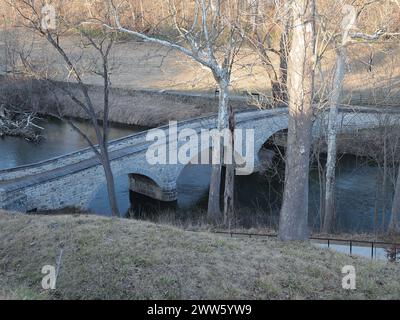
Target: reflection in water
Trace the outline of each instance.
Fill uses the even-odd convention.
[[[127,176],[115,177],[118,200],[121,212],[128,212],[132,215],[150,219],[158,219],[157,214],[166,210],[176,219],[183,220],[201,216],[206,212],[210,172],[210,166],[189,165],[183,171],[178,181],[178,199],[176,203],[170,204],[163,204],[129,192],[129,182]],[[337,209],[338,231],[347,232],[367,232],[373,230],[375,192],[377,168],[373,166],[359,165],[355,157],[347,155],[342,157],[338,165],[337,188]],[[236,221],[237,226],[250,227],[255,226],[266,227],[276,227],[278,222],[279,210],[281,203],[283,168],[280,168],[280,178],[258,174],[237,177],[235,184],[235,193],[237,213]],[[0,139],[0,168],[7,168],[32,163],[74,151],[87,146],[85,141],[68,125],[56,120],[48,120],[40,125],[45,127],[46,141],[36,144],[30,143],[20,138],[13,138],[9,137]],[[319,226],[319,190],[318,175],[317,171],[312,171],[310,177],[310,225],[316,230]],[[106,215],[110,214],[107,196],[106,186],[102,185],[90,205],[90,210],[99,214]],[[141,128],[112,126],[110,132],[112,138],[117,138],[139,131]],[[94,135],[90,125],[83,123],[79,123],[89,135]],[[386,221],[390,221],[388,212]]]

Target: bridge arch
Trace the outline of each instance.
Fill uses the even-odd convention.
[[[134,191],[136,191],[145,195],[156,198],[162,196],[157,194],[162,194],[164,185],[164,182],[161,178],[162,175],[158,175],[155,173],[157,172],[143,166],[139,166],[135,164],[130,165],[128,164],[121,168],[119,166],[115,166],[113,162],[111,162],[113,170],[114,179],[118,179],[119,177],[126,176],[127,181],[129,181],[129,188]],[[82,204],[82,208],[88,208],[96,196],[105,185],[106,187],[106,179],[103,171],[99,178],[98,178],[96,186]]]

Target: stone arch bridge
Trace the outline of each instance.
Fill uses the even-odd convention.
[[[0,209],[12,210],[24,212],[35,210],[51,210],[69,207],[87,208],[99,189],[105,182],[103,168],[91,149],[88,148],[38,163],[4,170],[0,170]],[[146,158],[146,153],[149,147],[155,141],[146,141],[146,131],[115,140],[110,142],[110,157],[112,169],[115,176],[128,175],[130,179],[132,190],[162,201],[173,201],[177,199],[177,180],[184,167],[190,162],[171,165],[165,164],[149,164]],[[274,134],[288,128],[288,112],[286,108],[276,108],[278,109],[245,111],[236,114],[236,120],[237,128],[254,130],[255,172],[259,164],[259,152],[266,141]],[[341,132],[350,131],[381,126],[384,117],[398,117],[396,113],[369,108],[356,108],[341,108],[337,120]],[[180,122],[177,126],[178,132],[187,128],[195,130],[198,134],[202,129],[212,129],[216,127],[216,116],[209,116]],[[316,118],[314,124],[314,136],[318,136],[326,126],[326,113],[320,113]],[[159,128],[165,130],[168,137],[168,126]],[[172,148],[179,148],[182,141]]]

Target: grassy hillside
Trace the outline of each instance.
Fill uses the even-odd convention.
[[[361,258],[355,258],[328,250],[318,249],[309,244],[297,243],[284,244],[274,240],[260,239],[233,239],[212,234],[183,231],[176,228],[131,220],[105,218],[94,216],[32,216],[0,212],[0,298],[51,299],[109,299],[113,298],[137,299],[317,299],[400,298],[400,266],[375,262]],[[48,291],[41,290],[42,268],[46,264],[54,265],[63,247],[62,264],[56,290]],[[355,265],[357,273],[357,290],[347,291],[341,288],[342,277],[341,270],[344,265]]]

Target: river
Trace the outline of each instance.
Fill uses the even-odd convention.
[[[185,223],[199,223],[203,220],[206,209],[210,167],[189,165],[183,171],[178,181],[178,199],[177,204],[161,214],[154,207],[159,208],[159,204],[129,192],[127,176],[116,177],[116,186],[120,210],[125,214],[134,212],[134,216],[139,216],[151,220],[178,219]],[[378,169],[374,166],[363,164],[354,156],[347,155],[342,157],[338,164],[337,191],[338,198],[337,211],[338,230],[342,232],[371,232],[374,227],[375,188]],[[39,143],[32,143],[20,138],[8,137],[0,139],[0,169],[33,163],[86,147],[84,139],[67,124],[55,119],[47,119],[38,124],[45,128],[44,133],[45,139]],[[254,174],[246,177],[240,176],[236,179],[236,206],[238,210],[238,225],[245,227],[277,227],[280,202],[283,184],[279,179],[264,175]],[[318,210],[319,206],[319,190],[318,175],[316,170],[312,170],[310,178],[310,214],[309,221],[314,230],[318,230],[319,226]],[[110,215],[105,184],[91,203],[89,210],[94,213],[105,215]],[[110,138],[119,138],[144,129],[129,126],[111,125]],[[92,137],[93,131],[89,125],[83,122],[78,124]],[[389,213],[385,220],[389,221]]]

